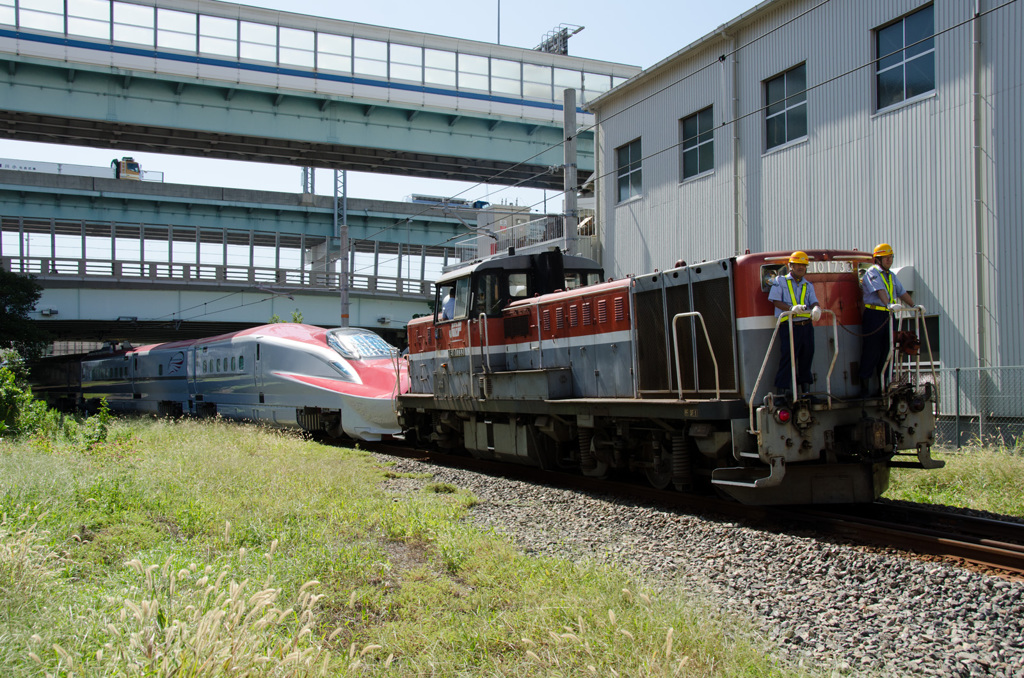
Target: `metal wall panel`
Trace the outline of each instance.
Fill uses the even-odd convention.
[[[677,257],[692,263],[742,252],[821,247],[872,248],[877,242],[891,242],[896,250],[895,267],[913,266],[914,299],[939,315],[943,364],[949,366],[1024,364],[1024,321],[1017,311],[1024,303],[1024,236],[1021,232],[1024,200],[1019,171],[1024,162],[1024,68],[1020,35],[1024,33],[1024,7],[1019,3],[982,0],[977,69],[972,2],[935,0],[935,92],[879,112],[874,103],[875,30],[929,3],[918,0],[777,0],[670,57],[637,79],[596,102],[600,145],[599,201],[608,270],[616,276],[668,268]],[[766,152],[763,109],[765,80],[805,62],[808,85],[808,136]],[[679,182],[678,119],[710,104],[715,106],[715,169],[699,178]],[[615,147],[641,137],[644,155],[642,196],[616,204]]]

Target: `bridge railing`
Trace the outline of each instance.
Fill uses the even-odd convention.
[[[116,222],[94,222],[0,217],[0,267],[11,272],[34,275],[43,280],[76,279],[86,282],[200,284],[229,287],[255,287],[278,291],[323,292],[339,290],[341,249],[337,238],[308,234],[289,234]],[[456,246],[432,246],[354,239],[349,248],[349,289],[355,293],[394,295],[426,299],[430,297],[432,283],[447,265],[472,258],[467,248]]]
[[[465,40],[213,2],[164,3],[92,0],[0,0],[0,26],[10,26],[21,32],[58,36],[83,42],[98,42],[133,56],[165,55],[180,62],[182,54],[208,58],[215,66],[235,62],[263,70],[276,69],[283,74],[311,71],[328,80],[390,83],[399,88],[439,89],[519,99],[561,103],[563,89],[576,88],[580,103],[596,97],[640,71],[635,67]]]
[[[565,247],[565,218],[560,215],[546,215],[542,217],[523,221],[504,228],[480,228],[475,234],[459,240],[456,244],[473,252],[475,257],[484,257],[506,252],[511,248],[523,254],[539,251],[555,246]],[[583,219],[577,228],[577,235],[573,242],[571,254],[582,256],[601,261],[600,245],[594,231],[592,219]]]

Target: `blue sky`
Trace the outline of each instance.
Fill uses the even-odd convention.
[[[556,0],[394,0],[387,2],[326,2],[322,0],[251,0],[248,5],[487,42],[498,42],[500,5],[500,43],[525,48],[535,47],[549,31],[563,24],[585,27],[569,41],[569,54],[647,68],[758,4],[753,0],[640,0],[631,3],[620,0],[591,0],[587,2]],[[167,182],[190,183],[293,192],[302,190],[299,168],[135,153],[145,169],[163,171]],[[412,193],[450,195],[464,191],[461,197],[535,205],[542,199],[541,191],[518,190],[370,174],[348,173],[349,197],[400,200]],[[8,141],[0,141],[0,157],[103,166],[122,151]],[[333,187],[331,172],[321,170],[316,179],[318,193],[332,193]],[[549,192],[548,210],[557,211],[562,201]]]

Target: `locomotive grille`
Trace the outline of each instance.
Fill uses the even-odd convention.
[[[679,356],[672,355],[670,377],[673,389],[680,388],[676,383],[676,359],[680,360],[681,366],[680,371],[683,391],[695,391],[695,383],[693,347],[693,333],[694,323],[700,323],[695,319],[680,319],[676,324],[678,335]],[[689,287],[685,285],[679,285],[668,288],[666,292],[669,320],[679,313],[686,313],[691,311],[689,292]],[[671,326],[668,332],[669,350],[672,351],[672,341]],[[701,334],[700,341],[704,341]]]
[[[592,306],[590,302],[585,302],[582,306],[583,325],[592,325],[592,313],[591,306]]]
[[[697,282],[692,285],[694,309],[702,314],[706,324],[711,344],[714,348],[719,370],[720,387],[723,392],[733,391],[737,389],[733,346],[734,342],[734,318],[728,278],[722,278]],[[695,344],[697,353],[698,383],[700,391],[714,391],[715,384],[714,364],[701,328],[693,327],[697,334]]]
[[[504,318],[504,333],[506,337],[517,337],[529,335],[530,321],[530,316],[526,314],[522,314]]]
[[[598,300],[598,323],[603,324],[607,322],[607,304],[606,300]]]
[[[570,326],[575,327],[579,325],[579,320],[578,305],[574,304],[570,306]]]
[[[636,293],[634,300],[635,306],[638,374],[639,387],[641,391],[667,391],[669,387],[665,341],[666,331],[661,289]]]

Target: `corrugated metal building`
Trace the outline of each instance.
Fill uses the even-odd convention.
[[[590,103],[598,122],[598,215],[608,272],[618,276],[669,268],[678,258],[693,262],[742,252],[822,247],[870,249],[879,241],[893,244],[901,279],[912,283],[914,300],[939,316],[942,364],[946,367],[1024,366],[1024,253],[1022,168],[1024,164],[1024,2],[1009,0],[768,0]]]

